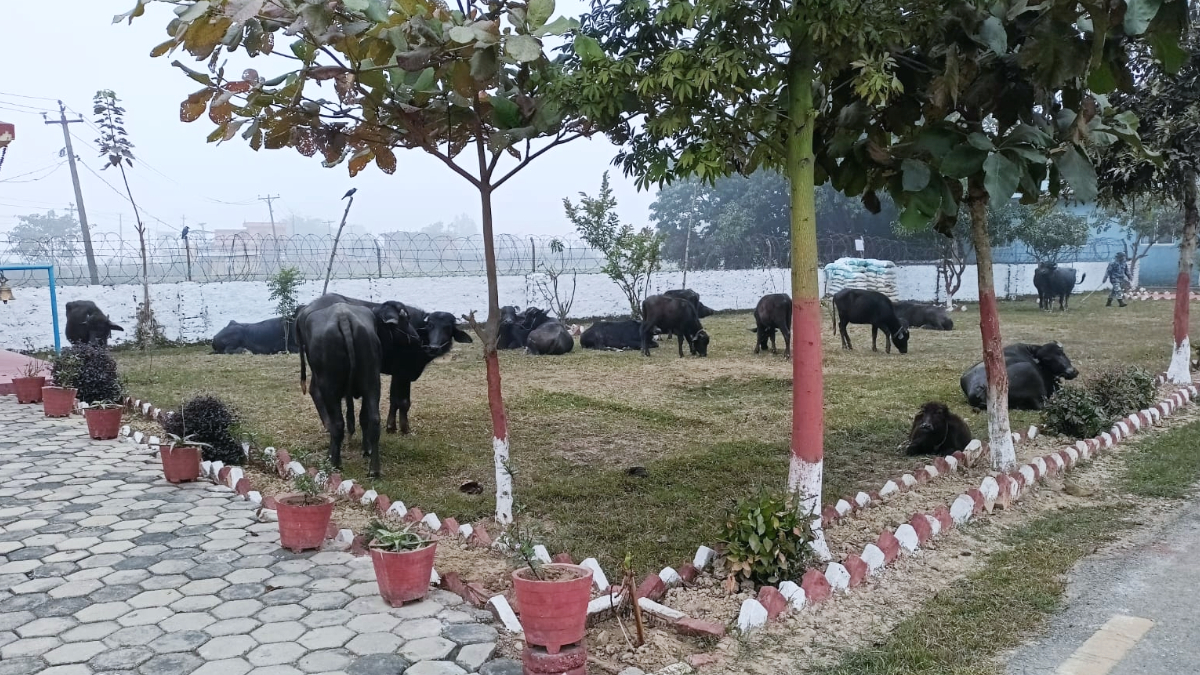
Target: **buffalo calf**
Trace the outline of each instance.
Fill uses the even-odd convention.
[[[790,345],[792,318],[792,302],[790,296],[781,293],[764,295],[758,303],[754,311],[756,326],[752,331],[758,335],[754,353],[758,354],[767,349],[769,338],[771,353],[777,353],[775,339],[776,329],[781,333],[785,342],[785,358],[791,358]]]
[[[973,438],[968,426],[963,419],[951,412],[945,404],[938,402],[927,402],[921,408],[913,420],[907,451],[908,455],[948,455],[964,449]]]

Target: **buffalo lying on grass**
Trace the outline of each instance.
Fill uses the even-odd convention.
[[[938,402],[926,402],[914,418],[907,447],[907,453],[911,455],[948,455],[964,449],[973,438],[968,426],[963,419],[951,412],[945,404]]]

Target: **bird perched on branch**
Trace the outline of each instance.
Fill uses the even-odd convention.
[[[351,197],[356,193],[357,189],[358,188],[352,188],[343,196],[343,200]]]

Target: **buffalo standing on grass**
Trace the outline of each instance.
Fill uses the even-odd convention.
[[[691,354],[706,358],[709,337],[700,322],[696,306],[687,300],[665,295],[654,295],[645,299],[642,304],[641,351],[644,356],[650,356],[649,347],[654,338],[655,329],[660,330],[664,334],[673,334],[677,337],[679,357],[683,356],[682,345],[686,339]]]
[[[790,345],[792,318],[792,302],[790,296],[781,293],[764,295],[758,303],[754,311],[756,327],[750,331],[756,333],[757,337],[754,353],[758,354],[766,349],[770,340],[770,349],[773,354],[777,353],[776,342],[776,331],[781,332],[785,343],[785,358],[791,358]]]
[[[1069,298],[1077,283],[1082,283],[1086,278],[1086,273],[1076,280],[1077,271],[1073,268],[1065,267],[1061,268],[1055,263],[1048,263],[1044,262],[1039,264],[1034,274],[1033,282],[1038,294],[1039,302],[1039,308],[1048,311],[1052,310],[1053,302],[1057,299],[1060,306],[1060,310],[1065,311],[1069,308]]]
[[[909,324],[897,316],[892,301],[884,294],[874,291],[858,289],[843,289],[833,296],[834,311],[833,316],[835,332],[839,330],[843,349],[852,350],[852,345],[845,327],[850,323],[872,325],[872,350],[877,351],[877,337],[880,330],[884,331],[886,352],[890,354],[893,341],[901,355],[907,353],[909,334]]]

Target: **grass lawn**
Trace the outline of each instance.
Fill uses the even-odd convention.
[[[790,364],[780,356],[754,355],[750,314],[728,314],[705,320],[712,337],[708,359],[676,358],[674,343],[655,349],[653,357],[582,350],[560,357],[533,357],[511,352],[500,356],[508,407],[518,506],[546,524],[549,548],[598,557],[612,567],[630,551],[636,567],[653,570],[689,557],[699,543],[713,541],[726,504],[762,484],[782,487],[787,472],[790,425]],[[849,328],[857,350],[845,353],[829,330],[823,345],[826,382],[826,500],[878,487],[888,477],[918,464],[899,452],[917,407],[928,400],[942,400],[967,419],[976,435],[986,435],[986,416],[971,414],[957,383],[961,372],[979,359],[978,319],[973,311],[955,313],[955,332],[915,331],[907,356],[870,352],[868,327]],[[494,513],[492,455],[482,356],[477,340],[433,364],[413,387],[412,437],[384,435],[382,443],[384,478],[372,486],[394,498],[464,522]],[[297,356],[211,355],[205,347],[117,355],[130,393],[167,407],[201,391],[216,394],[235,405],[258,444],[286,448],[295,456],[325,452],[328,443],[310,399],[300,393]],[[1061,341],[1083,376],[1109,365],[1139,364],[1159,372],[1169,360],[1172,302],[1137,302],[1124,309],[1105,309],[1103,292],[1074,298],[1070,313],[1042,314],[1032,300],[1000,304],[1005,343]],[[365,473],[356,435],[343,455],[348,477],[361,478]],[[478,480],[486,489],[475,497],[457,491],[464,480]],[[1035,414],[1015,413],[1014,429],[1038,421]],[[627,475],[633,465],[647,468],[645,477]]]

